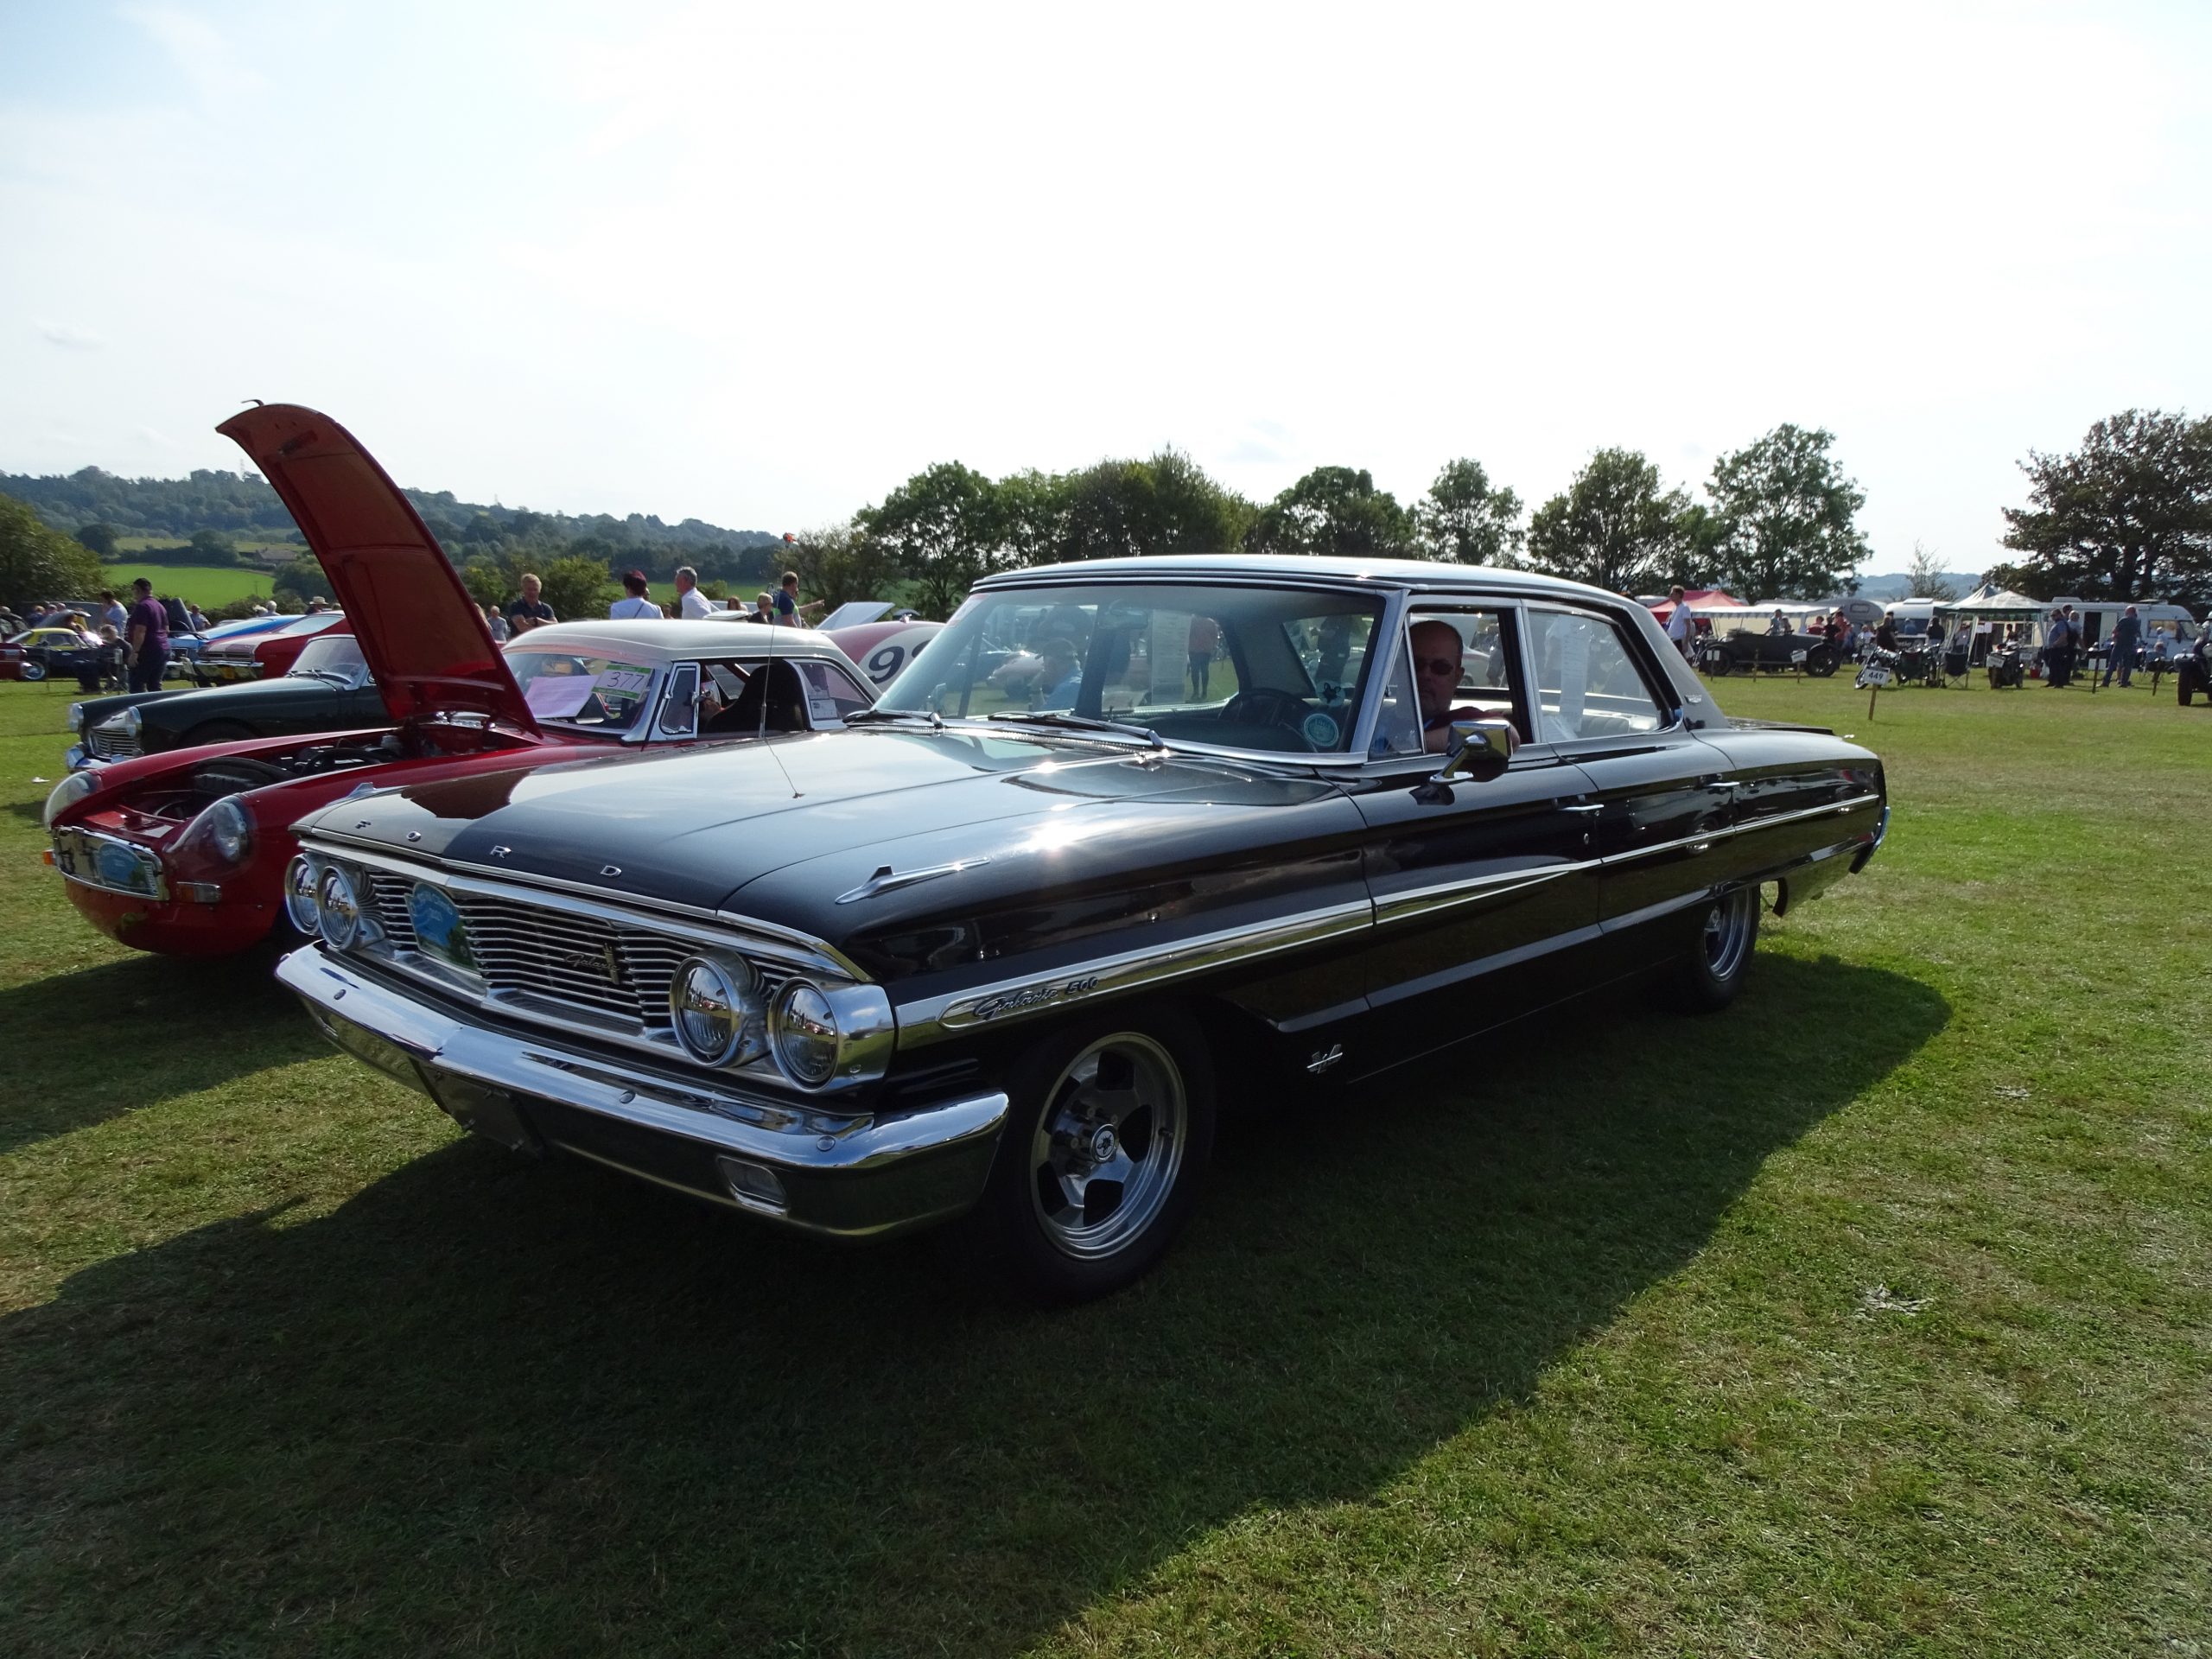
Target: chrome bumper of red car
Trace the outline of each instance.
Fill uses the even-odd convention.
[[[316,1025],[337,1046],[427,1095],[461,1126],[524,1153],[556,1147],[806,1232],[842,1238],[882,1238],[950,1217],[971,1206],[982,1192],[1009,1105],[1002,1092],[974,1093],[892,1116],[823,1110],[705,1080],[680,1078],[467,1020],[375,979],[315,944],[285,956],[276,976],[301,998]]]

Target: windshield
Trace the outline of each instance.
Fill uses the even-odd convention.
[[[289,671],[290,675],[324,677],[339,675],[350,683],[359,683],[366,677],[366,664],[356,638],[350,633],[317,638],[304,646]]]
[[[1009,588],[974,594],[886,690],[878,709],[958,718],[1108,720],[1147,728],[1171,741],[1287,753],[1344,753],[1351,744],[1374,634],[1383,613],[1381,595],[1189,583],[1130,584],[1072,581],[1062,586]]]
[[[548,651],[508,652],[505,658],[535,719],[608,735],[620,735],[639,727],[650,701],[657,670],[652,664],[601,656]]]

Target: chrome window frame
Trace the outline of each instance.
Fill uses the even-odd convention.
[[[1690,734],[1686,713],[1677,701],[1672,685],[1654,684],[1653,667],[1639,652],[1635,629],[1600,607],[1565,600],[1538,597],[1520,601],[1523,612],[1547,610],[1604,624],[1620,636],[1630,663],[1662,719],[1659,726],[1649,732],[1607,736],[1577,736],[1563,740],[1542,739],[1541,747],[1568,757],[1592,747],[1618,747],[1623,741]],[[1523,615],[1520,637],[1533,728],[1541,730],[1543,724],[1532,620]]]

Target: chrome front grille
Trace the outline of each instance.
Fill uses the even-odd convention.
[[[111,728],[104,724],[92,728],[86,736],[86,747],[94,756],[105,760],[116,760],[137,757],[142,753],[141,745],[136,737],[119,728]]]
[[[560,1004],[584,1016],[610,1016],[653,1034],[670,1028],[669,988],[677,963],[699,948],[684,940],[548,907],[456,891],[449,895],[463,919],[469,946],[487,991]],[[412,954],[417,944],[408,907],[410,880],[375,872],[368,876],[369,897],[391,951]],[[791,975],[756,963],[764,992],[772,998]]]

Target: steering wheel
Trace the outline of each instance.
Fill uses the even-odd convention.
[[[1218,719],[1226,723],[1299,728],[1309,711],[1302,700],[1287,692],[1265,686],[1238,692],[1223,707]]]

